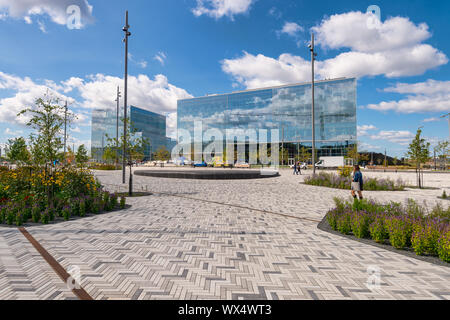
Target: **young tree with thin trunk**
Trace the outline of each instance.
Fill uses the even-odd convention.
[[[423,131],[419,128],[417,131],[415,139],[411,143],[408,150],[407,155],[411,161],[415,164],[416,168],[416,172],[418,185],[419,188],[423,188],[423,177],[422,164],[426,163],[430,158],[430,143],[425,141],[425,139],[421,137]]]

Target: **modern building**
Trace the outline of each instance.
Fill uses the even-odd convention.
[[[279,130],[280,150],[289,150],[279,154],[288,154],[282,162],[293,162],[303,147],[312,149],[312,94],[311,83],[303,83],[237,92],[182,100],[178,100],[178,130],[188,130],[194,138],[194,123],[201,120],[203,132],[209,129],[218,129],[224,132],[228,129],[256,129]],[[357,80],[353,78],[343,78],[333,80],[317,81],[315,89],[316,145],[318,156],[341,156],[346,155],[348,148],[357,143],[357,119],[356,115],[357,95]],[[206,146],[209,141],[202,141]],[[268,141],[272,140],[269,134]]]
[[[144,153],[145,155],[145,160],[152,160],[152,156],[159,148],[164,147],[171,151],[173,147],[173,141],[166,137],[166,117],[162,115],[135,107],[129,105],[127,114],[136,137],[143,137],[149,142],[145,147]],[[108,138],[115,139],[117,134],[116,132],[117,124],[117,113],[116,109],[95,109],[92,114],[92,156],[94,160],[101,162],[103,158],[104,151],[108,145]],[[123,133],[123,111],[119,116],[119,140]]]

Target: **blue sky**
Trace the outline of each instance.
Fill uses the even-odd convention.
[[[418,126],[423,126],[424,134],[433,143],[447,139],[449,134],[448,122],[438,117],[450,111],[450,44],[448,40],[450,1],[329,1],[275,0],[164,0],[144,1],[64,0],[0,0],[0,36],[2,43],[0,54],[0,144],[17,135],[27,136],[29,132],[15,114],[45,92],[47,87],[56,95],[70,101],[72,110],[80,115],[69,136],[75,145],[90,144],[90,113],[93,108],[114,106],[116,86],[123,86],[123,71],[124,49],[122,41],[125,10],[129,10],[132,36],[130,40],[130,103],[168,116],[168,135],[174,136],[176,128],[176,99],[288,83],[309,81],[309,52],[306,46],[312,29],[316,35],[318,56],[317,79],[358,76],[358,124],[361,149],[383,153],[386,147],[389,154],[402,157]],[[67,7],[74,4],[80,8],[81,20],[76,29],[69,29]],[[377,5],[382,13],[380,22],[365,13],[370,5]]]

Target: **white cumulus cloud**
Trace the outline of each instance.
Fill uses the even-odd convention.
[[[66,24],[68,19],[67,8],[72,5],[76,5],[80,8],[81,18],[81,24],[82,26],[93,20],[92,14],[93,8],[87,0],[0,0],[0,17],[10,17],[18,19],[24,19],[26,23],[30,24],[32,21],[31,17],[36,16],[45,15],[49,16],[54,23],[62,25]]]
[[[371,125],[362,125],[357,127],[358,132],[358,136],[365,136],[369,135],[369,131],[372,131],[378,129],[375,126]]]
[[[285,23],[281,31],[281,33],[284,33],[290,36],[295,36],[300,32],[304,31],[303,27],[294,22],[285,22]]]
[[[380,131],[379,133],[371,136],[370,138],[373,140],[384,140],[406,146],[407,145],[411,143],[415,136],[412,132],[408,131]]]
[[[238,14],[243,14],[249,11],[254,0],[197,0],[197,5],[192,11],[194,15],[198,17],[204,15],[219,19],[225,16],[229,17],[230,19],[234,19],[234,16]]]
[[[449,60],[445,54],[428,44],[422,42],[432,36],[426,24],[416,25],[407,18],[399,17],[393,17],[379,24],[378,28],[370,28],[367,23],[368,15],[360,12],[351,12],[326,18],[312,30],[317,34],[318,44],[326,48],[345,50],[333,58],[320,61],[320,49],[318,61],[316,63],[316,71],[319,78],[361,77],[383,75],[388,78],[420,75],[431,69],[447,64]],[[233,59],[226,59],[221,62],[223,71],[231,75],[239,83],[249,88],[254,88],[262,84],[286,84],[295,81],[308,81],[310,77],[310,62],[300,57],[285,53],[276,58],[268,57],[260,54],[256,55],[244,52],[243,56]]]
[[[384,101],[380,103],[367,105],[367,108],[380,111],[394,111],[407,114],[412,113],[439,112],[448,112],[450,109],[450,81],[438,81],[430,79],[424,82],[410,84],[406,83],[399,83],[392,87],[387,88],[383,91],[403,94],[407,94],[407,97],[403,99],[390,101]]]
[[[78,119],[75,123],[79,126],[85,126],[89,119],[88,112],[83,112],[98,108],[116,108],[115,99],[118,85],[121,89],[123,98],[123,78],[99,74],[81,78],[73,77],[60,83],[47,80],[37,83],[27,77],[23,78],[0,72],[0,90],[6,90],[15,92],[9,97],[0,99],[0,122],[24,125],[26,118],[17,118],[17,114],[24,109],[33,106],[36,99],[42,97],[47,91],[63,101],[68,100],[69,105],[76,106]],[[168,124],[168,131],[173,133],[176,128],[176,118],[173,114],[177,112],[177,100],[192,97],[186,90],[172,85],[164,75],[157,75],[152,79],[145,75],[129,76],[128,83],[128,104],[160,114],[169,115]],[[76,91],[82,99],[78,101],[67,95]],[[73,132],[78,132],[76,127]]]

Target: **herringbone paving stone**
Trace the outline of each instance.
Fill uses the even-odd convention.
[[[301,179],[284,173],[279,178],[250,181],[206,181],[159,179],[135,176],[135,190],[146,190],[157,192],[152,196],[130,199],[131,209],[55,225],[27,229],[58,261],[66,269],[77,265],[81,271],[81,285],[94,299],[185,299],[192,300],[205,299],[264,299],[449,299],[450,275],[448,267],[438,266],[368,245],[322,232],[313,221],[295,219],[258,211],[262,210],[320,221],[332,205],[334,196],[349,196],[346,191],[300,185]],[[384,200],[404,201],[410,196],[433,203],[440,191],[432,190],[420,191],[413,190],[399,193],[368,193]],[[0,270],[0,284],[5,285],[3,296],[9,299],[18,299],[17,288],[26,283],[15,283],[5,279],[3,266]],[[100,172],[98,177],[112,191],[127,189],[114,183],[120,179],[120,172]],[[379,267],[381,283],[378,288],[368,288],[368,267]],[[31,264],[27,272],[33,273],[35,283],[40,284],[47,295],[52,291],[38,275],[40,261]],[[5,246],[28,246],[20,236]],[[443,185],[440,176],[433,176],[433,183]],[[48,275],[54,283],[56,278],[48,266]],[[0,252],[0,258],[11,253],[4,250]],[[23,269],[27,261],[20,261],[19,267]]]
[[[318,231],[316,223],[242,209],[169,196],[155,195],[147,197],[131,199],[132,208],[128,210],[42,228],[28,228],[34,237],[66,268],[76,265],[82,269],[82,287],[96,299],[331,299],[447,299],[450,280],[449,269],[413,259],[388,251]],[[368,278],[367,268],[373,265],[381,269],[381,284],[379,289],[369,290],[366,285]]]
[[[0,228],[0,300],[39,300],[45,300],[74,299],[76,298],[66,285],[57,275],[39,254],[17,229]]]

